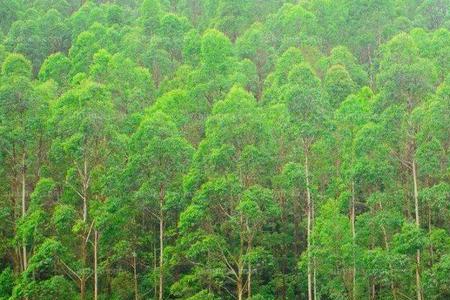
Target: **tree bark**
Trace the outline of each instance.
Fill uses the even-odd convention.
[[[312,259],[311,252],[311,241],[312,219],[312,204],[309,183],[309,174],[308,155],[306,150],[305,153],[305,167],[304,165],[305,171],[306,182],[307,198],[307,266],[308,288],[308,300],[313,300],[312,272],[311,257]]]
[[[412,173],[413,177],[414,193],[415,215],[415,221],[417,228],[420,228],[419,208],[418,195],[418,189],[417,176],[416,163],[414,159],[412,161]],[[420,250],[416,250],[416,286],[417,300],[422,300],[421,280],[420,271],[420,267],[421,259]]]
[[[94,300],[97,300],[98,298],[98,231],[96,230],[94,230]]]
[[[164,217],[163,213],[164,195],[164,189],[162,185],[160,187],[160,197],[159,201],[160,207],[159,222],[160,236],[159,234],[160,243],[160,247],[159,268],[159,300],[163,300],[163,272],[164,262],[163,258],[164,244]]]
[[[80,298],[81,300],[85,300],[86,298],[86,280],[83,276],[83,278],[81,278],[80,283]]]
[[[88,211],[87,205],[88,195],[88,178],[87,171],[88,167],[87,166],[87,161],[84,157],[83,167],[82,184],[82,189],[83,211],[83,222],[87,225]],[[81,251],[81,255],[83,267],[85,267],[87,262],[87,246],[90,230],[88,230],[87,235],[85,239],[83,239],[81,247],[82,247]],[[83,273],[80,283],[80,300],[84,300],[86,296],[86,281],[87,279]]]
[[[242,278],[241,274],[239,274],[239,278],[237,280],[237,298],[238,300],[242,300],[243,298],[243,289]],[[241,272],[240,270],[239,272]]]
[[[248,264],[247,287],[247,299],[251,299],[252,295],[251,281],[252,279],[252,266],[250,261]],[[253,239],[250,232],[249,233],[250,236],[248,250],[249,253],[252,249],[252,243],[253,245],[252,239]]]
[[[353,254],[353,262],[352,283],[352,299],[355,300],[356,298],[356,270],[355,253],[356,239],[355,218],[355,184],[354,180],[352,180],[351,187],[352,192],[351,201],[351,226],[352,234]]]
[[[25,218],[26,214],[26,162],[25,164],[26,157],[24,152],[22,159],[22,170],[21,174],[22,180],[22,192],[21,196],[22,208],[22,218]],[[23,264],[24,272],[27,268],[28,263],[27,258],[27,253],[26,242],[27,241],[23,240],[22,250],[23,254],[22,253],[23,259]]]
[[[134,282],[134,288],[135,300],[138,300],[139,298],[138,289],[137,272],[137,266],[136,257],[137,255],[135,251],[133,254],[133,264]]]
[[[381,228],[383,232],[383,236],[386,250],[389,252],[390,250],[387,233],[385,226],[382,223]],[[391,288],[393,296],[393,299],[396,300],[397,298],[397,291],[395,287],[395,283],[392,278],[391,281]],[[392,274],[393,268],[391,263],[389,261],[389,270],[392,276]],[[383,207],[381,201],[379,201],[379,205],[381,210],[383,211]]]
[[[87,220],[88,213],[87,202],[87,198],[88,182],[87,167],[87,163],[86,159],[84,159],[83,168],[84,171],[82,180],[83,192],[82,190],[83,209],[83,220],[86,224]]]

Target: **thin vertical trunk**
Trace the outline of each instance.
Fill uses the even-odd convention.
[[[83,211],[83,221],[85,224],[87,223],[88,213],[87,203],[88,197],[87,193],[88,189],[87,161],[84,157],[83,167],[82,184],[82,189]],[[85,239],[83,239],[81,246],[81,258],[83,267],[86,267],[87,259],[87,246],[89,235],[90,230],[89,230]],[[87,279],[83,273],[80,283],[80,299],[83,300],[86,298],[86,281]]]
[[[134,283],[134,288],[135,300],[138,300],[139,298],[138,289],[137,272],[137,261],[136,263],[137,258],[136,257],[137,255],[134,251],[133,256],[133,265]]]
[[[356,298],[356,270],[355,253],[356,239],[355,218],[355,184],[354,180],[352,180],[351,187],[352,192],[351,201],[351,223],[352,237],[353,251],[352,249],[353,255],[353,263],[352,282],[352,299],[355,300]]]
[[[157,247],[155,242],[153,245],[154,254],[153,263],[154,272],[156,275],[157,267]],[[155,279],[154,290],[154,299],[156,299],[158,293],[158,289],[159,283],[155,282],[157,281]]]
[[[412,161],[412,167],[414,191],[415,216],[415,222],[418,229],[420,226],[419,212],[418,191],[417,174],[416,167],[416,163],[414,159]],[[416,255],[416,286],[417,300],[422,300],[421,282],[420,269],[420,263],[421,259],[420,250],[417,250]]]
[[[237,279],[237,298],[238,300],[242,300],[243,298],[243,291],[242,274],[242,268],[239,267],[238,275],[239,273],[239,275]]]
[[[84,161],[84,172],[82,180],[83,180],[83,189],[82,193],[83,207],[83,220],[86,224],[87,220],[88,211],[87,204],[87,197],[88,183],[87,166],[87,162],[85,158]]]
[[[26,212],[26,168],[25,161],[26,157],[24,152],[22,159],[22,172],[21,176],[22,178],[22,193],[21,197],[22,203],[22,218],[25,218]],[[27,253],[26,242],[27,241],[23,240],[22,250],[23,254],[22,253],[23,259],[23,267],[25,271],[27,268],[28,261],[27,260]]]
[[[375,285],[375,281],[376,280],[372,279],[371,288],[371,299],[374,300],[376,299],[376,292]]]
[[[382,223],[381,228],[383,233],[383,237],[385,245],[385,247],[388,253],[390,250],[390,248],[388,240],[387,232],[385,227]],[[393,295],[393,299],[396,300],[397,298],[397,292],[394,281],[392,278],[390,283],[391,287],[391,290]],[[391,263],[389,261],[389,270],[392,276],[392,274],[393,268]],[[381,210],[383,210],[383,207],[381,201],[379,201],[379,205]]]
[[[251,284],[251,276],[252,268],[251,263],[249,263],[248,276],[248,292],[247,299],[251,299],[252,295]]]
[[[319,299],[319,297],[317,295],[317,290],[316,273],[317,269],[316,264],[316,258],[313,254],[312,258],[313,268],[313,295],[315,300]],[[311,201],[311,223],[312,229],[315,219],[315,212],[314,203],[315,202]],[[312,238],[311,243],[312,247],[314,247],[314,241]]]
[[[248,264],[247,287],[247,291],[248,291],[247,295],[247,299],[251,299],[252,295],[251,281],[252,279],[252,266],[250,261]],[[252,238],[251,233],[249,233],[250,237],[249,241],[248,252],[251,252],[252,248]],[[248,228],[248,225],[247,226]]]
[[[239,256],[237,264],[237,269],[238,267],[237,274],[236,282],[237,290],[237,296],[238,300],[242,300],[243,298],[244,285],[243,282],[243,270],[245,266],[245,264],[242,260],[244,252],[244,239],[243,235],[244,229],[244,222],[243,215],[241,212],[240,217],[240,232],[239,237],[240,243],[239,252]]]
[[[428,228],[429,234],[431,237],[432,225],[432,215],[431,208],[432,207],[428,206]],[[434,254],[433,243],[430,243],[429,249],[430,255],[430,268],[433,267],[434,261]]]
[[[83,276],[83,278],[81,278],[80,283],[80,298],[81,300],[85,300],[86,298],[86,280]]]
[[[310,192],[309,180],[309,176],[308,155],[306,150],[305,152],[305,175],[306,179],[307,199],[307,259],[307,266],[308,288],[308,300],[312,300],[313,298],[312,266],[311,263],[311,240],[312,218],[312,204]]]
[[[160,187],[160,198],[159,227],[159,231],[160,247],[159,268],[159,300],[163,300],[163,271],[164,263],[163,259],[164,243],[164,217],[163,213],[164,195],[164,189],[162,185]]]
[[[98,298],[98,232],[95,228],[94,233],[94,300],[97,300]]]

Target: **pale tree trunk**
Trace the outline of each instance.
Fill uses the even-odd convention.
[[[163,259],[164,243],[164,217],[163,213],[164,195],[164,189],[162,185],[160,187],[160,200],[159,225],[159,229],[160,233],[159,237],[160,241],[160,247],[159,268],[159,300],[163,300],[163,271],[164,263]]]
[[[22,170],[21,174],[22,184],[22,192],[21,196],[22,204],[22,218],[25,218],[26,214],[26,165],[25,161],[26,157],[24,152],[23,154],[22,161]],[[24,272],[27,268],[28,263],[27,258],[27,253],[26,242],[27,241],[23,240],[22,250],[23,254],[23,264]]]
[[[87,204],[87,198],[88,182],[87,165],[87,161],[88,160],[84,159],[83,168],[83,175],[82,179],[83,183],[82,182],[83,189],[82,193],[83,207],[83,220],[86,224],[87,220],[88,211]]]
[[[247,285],[247,291],[248,291],[247,295],[247,299],[250,299],[252,296],[251,279],[252,281],[252,266],[250,261],[248,264],[248,268]],[[252,243],[253,238],[250,232],[249,234],[250,236],[248,248],[248,252],[250,252],[252,250],[252,246],[253,242]],[[248,224],[247,227],[248,229]]]
[[[317,269],[316,264],[316,258],[313,254],[312,258],[313,268],[313,295],[315,300],[319,299],[319,297],[317,295],[317,290],[316,273]],[[314,203],[315,202],[311,201],[311,217],[312,229],[315,219],[315,212]],[[314,246],[314,240],[311,240],[311,244],[313,248]]]
[[[247,282],[248,286],[247,288],[248,290],[248,294],[247,298],[250,299],[251,299],[252,295],[251,284],[251,277],[252,267],[250,262],[248,268],[248,284]]]
[[[385,227],[382,223],[381,228],[383,232],[383,236],[386,250],[389,252],[390,250],[389,242],[388,241],[387,232]],[[393,299],[396,300],[397,298],[397,291],[395,287],[395,283],[392,278],[391,281],[391,288],[393,296]],[[393,268],[391,263],[389,261],[389,271],[391,272],[391,276],[392,274]],[[381,210],[383,211],[383,207],[381,201],[379,201],[379,205]]]
[[[311,242],[312,220],[312,205],[310,189],[309,182],[309,174],[308,155],[306,150],[305,153],[305,167],[304,165],[305,171],[306,182],[307,196],[307,266],[308,288],[308,300],[313,300],[313,286],[312,274],[313,272],[311,262],[312,258],[311,253]]]
[[[420,228],[419,210],[418,193],[417,173],[415,161],[413,157],[412,164],[412,173],[413,177],[414,193],[415,215],[415,221],[417,228]],[[422,300],[421,280],[420,271],[420,267],[421,259],[420,250],[417,250],[416,255],[416,286],[417,300]]]
[[[138,259],[136,257],[137,255],[135,251],[133,254],[133,264],[134,282],[134,288],[135,300],[137,300],[139,299],[138,290],[137,271],[137,264],[136,260]]]
[[[243,291],[242,274],[242,269],[240,266],[238,271],[237,286],[237,298],[238,300],[242,300],[243,298]]]
[[[80,283],[80,299],[82,300],[86,299],[86,280],[83,276],[83,278],[81,278]]]
[[[156,274],[158,262],[157,261],[157,248],[156,241],[153,245],[153,249],[154,253],[153,262],[154,273]],[[156,299],[158,292],[159,283],[155,280],[154,287],[154,298]]]
[[[87,225],[88,213],[88,209],[87,205],[88,199],[88,189],[89,185],[88,176],[88,170],[87,161],[84,157],[83,165],[83,169],[81,177],[82,177],[82,194],[81,194],[83,202],[83,222]],[[87,245],[89,237],[90,231],[89,229],[87,235],[83,241],[81,247],[81,255],[83,266],[86,266],[87,260]],[[86,298],[86,281],[87,279],[83,273],[80,283],[80,299],[83,300]]]
[[[98,298],[98,231],[96,230],[94,230],[94,300],[97,300]]]
[[[353,254],[353,262],[352,283],[352,299],[355,300],[356,298],[356,270],[355,253],[356,239],[355,218],[355,184],[354,180],[352,180],[351,187],[352,192],[351,201],[351,226],[352,234]]]

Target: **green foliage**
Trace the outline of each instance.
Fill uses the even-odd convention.
[[[449,299],[450,207],[450,25],[448,0],[309,0],[124,0],[120,1],[0,0],[0,299],[188,299],[192,300],[273,299]]]

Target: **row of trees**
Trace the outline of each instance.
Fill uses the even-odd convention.
[[[287,1],[132,1],[23,1],[3,0],[0,16],[0,163],[0,299],[364,299],[447,299],[450,295],[450,76],[450,34],[447,2],[439,0],[415,1],[305,1],[298,4]]]

